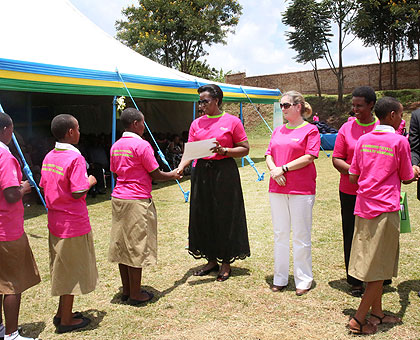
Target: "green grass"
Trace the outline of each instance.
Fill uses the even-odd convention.
[[[291,267],[289,286],[285,292],[272,293],[269,289],[273,276],[273,238],[268,193],[268,175],[263,182],[256,182],[257,174],[248,164],[240,170],[246,207],[251,251],[251,258],[233,263],[232,277],[224,283],[215,282],[215,275],[194,278],[191,273],[206,261],[196,261],[186,252],[189,204],[183,203],[183,195],[176,184],[154,186],[153,196],[158,212],[158,265],[144,269],[143,282],[145,288],[153,292],[156,297],[151,304],[138,308],[119,303],[120,280],[117,266],[107,261],[111,213],[110,201],[101,196],[87,201],[94,234],[97,260],[100,279],[97,289],[93,293],[75,298],[75,310],[82,311],[94,319],[89,329],[78,333],[57,335],[51,321],[59,300],[50,296],[47,219],[41,207],[33,206],[28,209],[25,226],[43,281],[23,294],[20,321],[24,334],[47,339],[245,339],[251,340],[290,339],[354,339],[345,328],[349,318],[357,309],[360,299],[351,297],[344,279],[345,275],[338,194],[339,173],[332,167],[331,159],[321,152],[317,161],[318,181],[312,235],[313,270],[315,282],[313,290],[303,297],[295,296]],[[420,205],[416,198],[415,184],[403,187],[408,193],[412,233],[401,235],[401,249],[399,275],[384,293],[384,309],[402,316],[404,323],[391,328],[381,327],[374,339],[419,339],[420,329],[419,297],[416,292],[420,290],[420,264],[418,260],[420,251]],[[250,139],[251,156],[260,172],[267,171],[263,159],[268,138]],[[188,178],[181,183],[185,190],[189,190],[190,183]]]

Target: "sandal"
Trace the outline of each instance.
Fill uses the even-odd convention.
[[[354,297],[362,297],[362,296],[364,292],[364,291],[363,287],[356,286],[352,286],[351,290],[350,291],[350,295],[352,295]]]
[[[374,314],[370,314],[370,316],[379,320],[379,323],[377,324],[373,322],[368,321],[373,325],[384,324],[394,324],[398,323],[402,321],[402,319],[393,315],[388,315],[384,313],[384,316],[382,317],[379,316]],[[387,322],[383,320],[387,317],[389,317],[394,318],[394,322]]]
[[[363,325],[356,317],[351,318],[354,320],[355,320],[359,327],[358,328],[354,328],[350,326],[350,324],[347,325],[351,333],[361,335],[368,335],[376,333],[377,329],[376,325],[373,325],[367,322],[366,321]],[[371,331],[368,330],[366,326],[368,326],[372,327]]]

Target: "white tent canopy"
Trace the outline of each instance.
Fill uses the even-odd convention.
[[[0,5],[0,74],[0,90],[78,94],[119,95],[128,95],[116,70],[121,74],[134,97],[188,101],[197,100],[196,87],[209,82],[163,66],[135,52],[104,32],[81,13],[67,0],[1,0]],[[248,101],[247,95],[255,102],[271,103],[278,100],[280,92],[276,90],[220,84],[224,92],[226,101]]]

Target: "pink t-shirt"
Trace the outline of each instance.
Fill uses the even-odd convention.
[[[87,191],[89,187],[88,177],[86,167],[86,162],[83,156],[76,151],[59,149],[55,148],[47,154],[43,161],[42,165],[40,187],[44,188],[44,192],[48,213],[48,228],[53,235],[60,238],[69,238],[84,235],[90,232],[91,228],[86,204],[85,195],[77,199],[72,197],[72,193]]]
[[[343,159],[347,164],[351,164],[353,157],[355,145],[360,137],[367,133],[371,132],[380,123],[376,116],[374,122],[363,124],[356,119],[350,120],[343,124],[338,133],[336,139],[333,153],[333,157]],[[340,179],[339,190],[344,193],[351,195],[356,195],[358,185],[349,182],[349,174],[340,174]]]
[[[354,157],[350,169],[350,173],[359,175],[357,195],[354,214],[366,219],[371,219],[385,212],[392,212],[400,210],[400,199],[401,181],[413,179],[414,175],[411,163],[410,147],[407,138],[389,131],[389,126],[385,126],[379,125],[376,130],[361,137],[357,143],[355,149]]]
[[[159,168],[159,166],[154,156],[154,152],[150,144],[139,136],[132,133],[125,132],[122,137],[112,146],[110,153],[110,170],[117,174],[117,182],[112,194],[113,198],[126,199],[130,200],[151,198],[152,180],[150,173]]]
[[[402,120],[399,127],[398,128],[396,132],[397,133],[401,135],[403,135],[403,134],[405,127],[406,123],[404,119],[402,119]]]
[[[210,117],[205,115],[193,121],[191,124],[189,132],[189,137],[188,141],[191,142],[215,138],[222,147],[231,148],[236,144],[247,140],[247,136],[245,132],[244,128],[240,119],[232,115],[225,113],[216,117]],[[203,158],[205,159],[212,159],[217,160],[229,157],[215,153],[211,156]]]
[[[299,126],[294,128],[283,125],[276,128],[273,133],[267,150],[265,155],[271,155],[276,166],[281,166],[304,155],[308,154],[318,158],[320,146],[320,135],[317,128],[313,125],[305,122]],[[286,186],[279,185],[270,177],[269,192],[285,194],[308,195],[314,195],[316,190],[316,172],[315,165],[313,162],[303,168],[287,172],[284,175],[286,179]]]
[[[8,150],[0,146],[0,226],[0,241],[13,241],[18,239],[24,234],[24,210],[22,200],[20,200],[12,204],[7,202],[4,196],[3,190],[10,187],[19,187],[21,183],[22,175],[18,161],[13,156]]]

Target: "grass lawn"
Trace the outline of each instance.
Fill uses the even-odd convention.
[[[183,203],[183,195],[176,184],[160,184],[154,187],[153,196],[158,212],[159,232],[158,266],[144,268],[143,285],[156,295],[150,304],[140,307],[133,307],[119,302],[121,284],[117,265],[108,263],[107,257],[111,216],[111,207],[109,197],[88,198],[89,212],[94,233],[97,261],[100,279],[97,289],[93,293],[75,298],[74,310],[83,312],[94,320],[87,330],[61,335],[56,334],[52,320],[59,299],[50,296],[47,220],[46,215],[38,205],[27,208],[25,226],[43,281],[23,294],[20,318],[20,324],[25,336],[38,336],[43,339],[256,339],[352,339],[345,326],[361,300],[349,295],[345,277],[338,193],[339,175],[324,152],[317,161],[318,182],[313,224],[312,243],[314,287],[307,295],[296,297],[292,269],[290,273],[288,290],[273,294],[269,288],[273,278],[273,241],[268,192],[268,174],[263,182],[256,182],[257,174],[248,164],[240,169],[245,201],[251,250],[251,257],[233,264],[231,278],[225,282],[215,282],[216,274],[204,277],[193,277],[191,273],[206,262],[194,260],[186,251],[189,204]],[[420,288],[420,232],[418,228],[420,217],[420,204],[416,198],[416,184],[402,187],[408,194],[412,233],[400,235],[401,245],[399,275],[384,292],[384,309],[403,317],[403,323],[392,328],[380,327],[374,339],[420,339],[420,298],[416,295]],[[260,172],[266,171],[263,154],[268,143],[268,138],[251,138],[251,156]],[[188,191],[191,183],[187,179],[182,181],[183,188]]]

